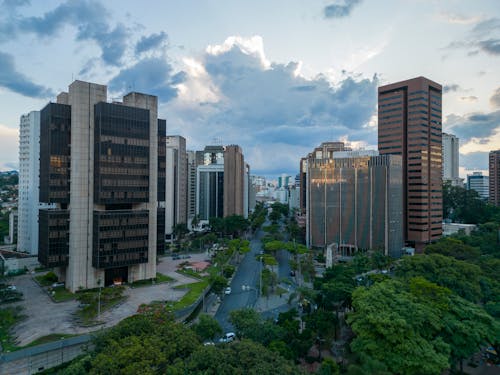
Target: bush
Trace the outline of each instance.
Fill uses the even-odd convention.
[[[56,274],[54,272],[50,271],[48,273],[42,276],[42,279],[47,282],[52,283],[58,282],[58,278]]]

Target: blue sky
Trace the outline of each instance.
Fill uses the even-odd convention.
[[[218,138],[225,144],[240,143],[253,173],[270,176],[282,173],[297,174],[299,158],[325,140],[344,140],[356,147],[377,148],[376,89],[380,85],[423,75],[444,85],[443,129],[461,137],[461,174],[487,168],[487,152],[500,147],[500,1],[436,0],[357,0],[189,1],[46,1],[0,0],[0,170],[18,166],[18,127],[20,114],[40,109],[75,79],[107,84],[110,99],[119,97],[131,90],[157,94],[160,99],[160,116],[167,119],[167,133],[186,136],[189,149],[198,149]]]

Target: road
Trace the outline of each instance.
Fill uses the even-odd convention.
[[[262,251],[262,244],[260,240],[263,237],[264,233],[261,229],[255,233],[250,243],[250,252],[247,253],[241,262],[231,282],[230,286],[232,291],[230,295],[225,295],[215,315],[215,319],[219,322],[224,332],[230,332],[235,330],[228,320],[231,311],[247,307],[253,308],[257,301],[257,295],[259,287],[260,269],[260,262],[256,260],[256,256]],[[290,256],[287,251],[283,250],[277,253],[278,269],[278,279],[281,281],[287,279],[294,288],[294,280],[290,276],[290,267],[289,262]],[[265,317],[276,316],[280,312],[286,311],[291,307],[285,304],[275,307],[266,312],[261,313]],[[250,290],[242,290],[243,285],[252,287]],[[269,225],[268,221],[263,225]]]
[[[215,315],[215,319],[219,322],[224,332],[229,332],[234,330],[231,324],[228,320],[230,311],[234,310],[254,306],[256,302],[259,285],[260,269],[260,262],[255,259],[262,249],[260,239],[263,235],[263,231],[259,230],[253,237],[250,243],[250,251],[245,255],[235,273],[230,285],[232,292],[228,295],[224,295],[223,299]],[[242,286],[251,286],[250,290],[243,290]]]

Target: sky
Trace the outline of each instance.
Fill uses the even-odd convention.
[[[108,100],[116,100],[132,90],[159,96],[159,118],[167,118],[167,134],[185,136],[188,149],[198,150],[209,144],[240,144],[253,174],[268,176],[298,173],[299,159],[325,141],[343,140],[356,148],[377,149],[377,86],[420,76],[424,76],[443,85],[443,130],[460,138],[460,172],[462,177],[476,170],[487,170],[488,151],[500,148],[500,0],[255,0],[251,1],[227,0],[140,1],[118,0],[58,1],[0,0],[0,170],[16,169],[18,165],[19,118],[22,114],[41,109],[75,79],[108,85]]]

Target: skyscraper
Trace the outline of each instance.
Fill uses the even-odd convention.
[[[463,186],[463,180],[459,178],[459,140],[456,136],[452,134],[442,133],[442,158],[443,182],[448,181],[453,186]]]
[[[187,203],[188,221],[193,219],[196,214],[196,170],[197,166],[196,161],[196,151],[187,151],[187,162],[188,174]]]
[[[442,229],[442,86],[437,83],[422,77],[383,86],[378,88],[378,147],[381,155],[388,154],[402,155],[403,165],[403,179],[405,186],[403,197],[404,217],[404,238],[408,245],[415,246],[417,251],[422,251],[425,244],[441,238]]]
[[[307,157],[307,192],[306,239],[309,246],[323,247],[334,244],[343,251],[347,250],[350,254],[359,249],[382,249],[386,255],[399,257],[403,246],[402,219],[402,166],[401,157],[396,155],[378,156],[378,151],[345,151],[324,153],[318,149]]]
[[[40,201],[52,204],[54,208],[39,210],[39,262],[50,267],[56,267],[60,278],[66,282],[66,287],[72,291],[108,285],[118,281],[133,281],[155,277],[156,265],[158,220],[158,137],[162,132],[157,116],[157,97],[133,92],[125,96],[122,103],[107,103],[107,86],[75,80],[69,87],[69,93],[60,93],[56,103],[49,103],[41,112],[40,159]]]
[[[187,224],[187,205],[188,171],[186,145],[186,138],[179,136],[166,136],[166,218],[165,233],[167,239],[171,239],[175,225],[182,223]]]
[[[489,152],[489,203],[490,203],[496,206],[500,206],[500,150],[498,150]]]
[[[467,175],[467,182],[466,184],[467,190],[473,190],[477,192],[480,198],[486,201],[490,200],[489,199],[489,191],[492,187],[491,185],[489,176],[485,176],[482,172],[478,171]]]
[[[40,143],[40,111],[33,111],[28,114],[21,116],[20,123],[19,162],[19,169],[18,220],[18,250],[34,255],[38,255],[38,217],[39,195],[39,165]]]
[[[242,150],[238,145],[230,145],[225,147],[224,156],[224,216],[239,215],[247,217],[248,213],[248,179],[247,166],[244,161]]]

